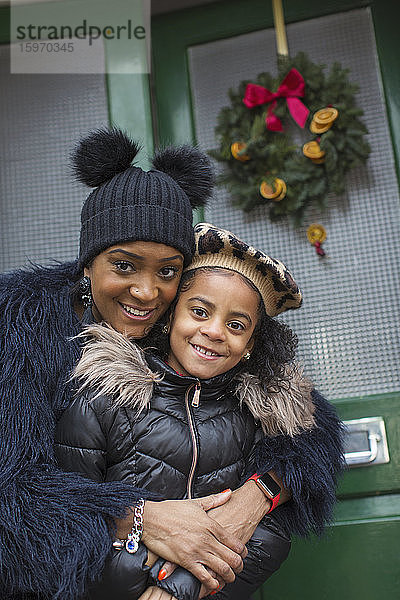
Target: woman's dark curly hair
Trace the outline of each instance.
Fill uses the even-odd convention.
[[[241,363],[241,371],[250,373],[257,376],[263,385],[267,387],[276,380],[283,376],[284,367],[294,359],[298,341],[297,337],[291,329],[284,323],[270,317],[266,314],[263,302],[257,289],[251,281],[239,274],[244,282],[259,295],[258,313],[259,317],[253,334],[254,342],[250,359]],[[195,270],[189,270],[184,273],[179,285],[177,295],[168,312],[161,321],[156,324],[141,345],[154,350],[163,358],[169,353],[168,335],[163,332],[163,327],[168,321],[169,315],[173,313],[180,293],[188,290],[193,284],[196,273],[222,271],[228,275],[235,272],[217,267],[203,267]]]

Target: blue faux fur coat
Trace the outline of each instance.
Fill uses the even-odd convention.
[[[46,268],[39,267],[0,275],[1,362],[0,395],[0,597],[9,600],[35,599],[74,600],[83,594],[87,584],[100,576],[111,542],[107,521],[111,517],[124,515],[125,510],[139,496],[150,497],[128,485],[118,482],[98,484],[76,475],[61,472],[55,467],[53,439],[56,418],[71,400],[71,389],[67,381],[80,352],[77,340],[70,339],[80,332],[81,324],[72,309],[70,290],[78,275],[75,262]],[[342,465],[342,429],[333,407],[314,390],[311,397],[315,407],[313,427],[290,435],[283,433],[265,437],[258,446],[257,465],[259,471],[275,470],[292,492],[292,500],[275,511],[288,532],[306,536],[310,532],[321,533],[325,524],[330,520],[335,499],[336,476]]]

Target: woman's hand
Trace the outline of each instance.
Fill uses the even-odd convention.
[[[225,582],[217,575],[213,572],[210,573],[218,580],[219,584],[219,586],[213,590],[208,589],[203,583],[201,586],[198,598],[197,600],[200,600],[206,596],[215,594],[217,591],[221,591],[225,585]]]
[[[255,485],[253,481],[249,481],[233,492],[228,502],[212,508],[207,513],[211,517],[231,533],[239,538],[243,543],[247,543],[253,534],[258,524],[270,508],[270,501],[259,488]],[[289,491],[284,488],[283,483],[277,476],[274,471],[268,472],[282,488],[279,505],[290,499],[291,495]],[[167,560],[160,571],[163,579],[168,577],[176,568],[177,565]],[[207,590],[207,586],[202,586],[202,595]],[[224,583],[222,579],[218,577],[222,586]],[[246,558],[243,554],[241,558]]]
[[[190,571],[209,590],[217,589],[219,581],[208,572],[206,567],[212,570],[226,582],[234,582],[235,574],[241,571],[243,567],[242,559],[247,553],[245,546],[237,537],[228,532],[213,519],[208,516],[205,512],[227,502],[233,493],[229,491],[193,500],[170,500],[159,502],[146,501],[144,511],[143,534],[142,539],[144,544],[154,553]]]
[[[271,502],[253,481],[248,481],[239,488],[233,492],[229,502],[223,505],[214,508],[208,511],[208,515],[215,520],[233,535],[239,538],[242,542],[246,544],[252,536],[258,524],[268,511],[271,505]],[[274,471],[269,471],[269,475],[280,485],[281,490],[278,506],[286,502],[290,499],[291,495],[290,491],[286,490],[281,479],[276,475]]]
[[[176,598],[167,592],[155,586],[150,586],[152,587],[147,588],[145,592],[137,600],[176,600]]]
[[[226,531],[239,538],[243,543],[247,543],[253,534],[258,524],[268,511],[270,506],[271,502],[253,481],[249,481],[233,492],[229,501],[222,506],[214,507],[208,511],[208,515],[219,523]]]
[[[151,568],[155,563],[158,559],[159,557],[154,553],[151,550],[147,549],[148,555],[147,559],[145,564]]]
[[[220,524],[224,529],[240,539],[243,543],[247,543],[253,534],[256,527],[268,510],[270,506],[270,501],[258,487],[251,481],[246,483],[232,493],[229,501],[217,507],[210,509],[207,514]],[[176,565],[168,561],[162,567],[163,579],[169,576],[175,569]]]

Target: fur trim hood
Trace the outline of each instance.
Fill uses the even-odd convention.
[[[112,396],[114,406],[127,407],[140,412],[149,404],[153,395],[154,384],[162,380],[162,374],[153,372],[147,364],[143,351],[125,336],[106,325],[95,324],[87,327],[77,336],[84,339],[82,355],[72,375],[80,381],[79,393],[90,388],[96,390],[92,400],[103,395]],[[237,384],[235,392],[241,405],[245,404],[267,435],[274,436],[281,434],[293,436],[304,430],[312,429],[315,425],[314,414],[314,406],[311,395],[312,385],[297,365],[287,365],[281,377],[276,383],[265,390],[256,376],[245,373],[238,374],[235,378]]]

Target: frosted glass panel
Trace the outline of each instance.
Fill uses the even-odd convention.
[[[9,70],[9,46],[0,46],[0,74],[1,78],[0,95],[1,134],[0,141],[0,272],[24,265],[29,261],[45,264],[55,259],[62,261],[77,257],[81,206],[90,189],[73,181],[69,168],[69,152],[76,141],[83,133],[108,123],[105,81],[103,75],[10,75]]]
[[[247,216],[231,206],[227,192],[220,188],[206,211],[207,220],[232,231],[285,263],[290,268],[304,293],[304,307],[281,317],[299,334],[300,354],[307,371],[319,388],[331,398],[338,398],[393,391],[400,389],[399,360],[399,328],[393,325],[400,322],[399,284],[399,239],[400,221],[399,196],[392,149],[379,76],[377,56],[370,13],[367,8],[291,24],[287,28],[291,56],[302,50],[315,62],[329,65],[336,60],[350,69],[350,79],[360,84],[358,103],[365,110],[364,121],[368,128],[372,153],[366,167],[355,169],[348,177],[345,198],[331,198],[329,211],[322,216],[317,210],[308,212],[302,229],[294,230],[286,223],[270,224],[264,207],[259,207]],[[270,29],[193,47],[189,51],[189,58],[197,139],[203,149],[215,148],[214,128],[220,108],[228,104],[227,90],[238,85],[241,80],[255,78],[260,71],[276,72],[275,33]],[[311,222],[322,222],[329,235],[323,247],[329,256],[321,261],[307,241],[306,230]]]

